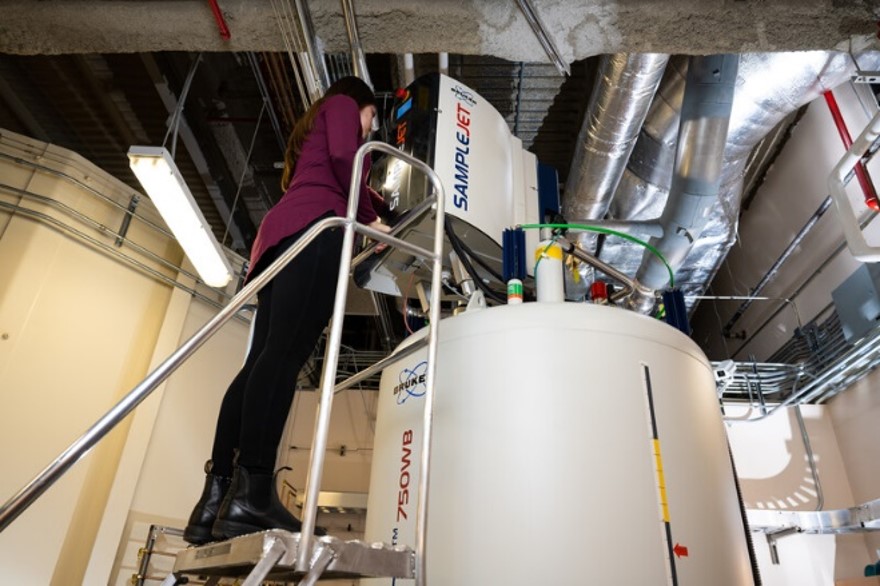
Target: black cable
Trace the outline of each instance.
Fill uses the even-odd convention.
[[[495,269],[484,259],[478,255],[466,244],[462,238],[455,234],[451,223],[447,217],[445,225],[447,236],[451,239],[455,239],[460,247],[468,256],[470,260],[474,261],[482,268],[498,281],[505,284],[506,282],[502,275]]]
[[[455,238],[459,240],[459,243],[469,256],[471,260],[475,261],[478,265],[488,272],[494,278],[501,283],[505,283],[503,276],[488,264],[483,258],[476,254],[455,234]],[[451,230],[450,226],[449,230]]]
[[[476,286],[483,292],[485,296],[501,304],[506,304],[506,298],[490,288],[484,283],[474,268],[470,261],[470,257],[466,251],[466,247],[453,231],[449,217],[447,217],[444,222],[445,231],[452,247],[465,269],[471,276]],[[500,277],[499,281],[504,282]]]
[[[762,580],[760,574],[760,570],[755,552],[751,531],[748,520],[738,475],[731,448],[728,443],[728,450],[730,461],[735,483],[736,492],[738,499],[738,503],[743,526],[752,573],[754,586],[762,586]]]

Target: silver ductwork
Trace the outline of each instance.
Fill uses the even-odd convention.
[[[663,210],[671,181],[680,120],[680,112],[686,81],[688,57],[674,56],[669,62],[659,89],[653,101],[609,210],[609,216],[614,219],[629,220],[637,218],[651,220],[658,220]]]
[[[664,54],[633,54],[620,53],[601,57],[596,82],[583,121],[564,191],[563,215],[571,221],[603,218],[607,212],[662,78],[669,56]]]
[[[711,55],[691,58],[688,68],[687,81],[681,111],[681,117],[671,190],[660,221],[665,233],[661,238],[652,238],[651,244],[664,255],[673,272],[681,265],[708,222],[719,193],[724,155],[739,61],[739,55]],[[670,281],[667,267],[652,252],[644,251],[643,259],[636,275],[637,282],[652,290],[664,288]]]
[[[787,115],[818,97],[825,91],[846,82],[856,71],[853,58],[849,53],[814,51],[792,53],[742,54],[725,147],[718,197],[702,233],[676,272],[676,283],[688,296],[702,293],[735,240],[744,172],[750,152],[765,135]],[[681,62],[677,58],[672,60],[645,123],[610,209],[611,218],[622,220],[648,220],[658,218],[665,207],[672,178],[672,164],[676,142],[668,139],[677,135],[684,87]],[[609,237],[601,252],[601,258],[628,274],[636,274],[641,263],[643,252]],[[880,69],[880,52],[872,51],[856,55],[861,70]]]

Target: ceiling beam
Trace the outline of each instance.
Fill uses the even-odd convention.
[[[879,13],[870,2],[829,2],[825,0],[702,3],[689,0],[582,0],[578,2],[542,2],[538,11],[567,62],[600,54],[622,52],[656,52],[674,54],[697,54],[782,51],[814,49],[845,49],[853,37],[874,36]],[[178,51],[284,51],[284,46],[270,3],[247,0],[221,0],[220,4],[231,30],[231,40],[222,40],[207,2],[172,0],[161,2],[109,2],[105,0],[67,0],[63,2],[34,2],[30,0],[5,0],[0,7],[0,53],[43,54]],[[449,53],[491,55],[514,61],[542,62],[547,58],[514,1],[496,0],[465,2],[458,0],[357,0],[355,7],[365,50],[372,53]],[[322,39],[328,52],[343,52],[349,49],[339,0],[311,0],[310,6],[318,36]]]

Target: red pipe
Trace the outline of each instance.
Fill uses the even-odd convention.
[[[866,205],[871,209],[876,210],[880,210],[880,202],[871,178],[866,169],[863,163],[860,161],[853,167],[863,193]],[[831,90],[827,90],[823,94],[837,128],[845,149],[849,149],[853,143],[852,139],[835,98]]]
[[[218,4],[217,0],[209,0],[209,3],[218,27],[220,35],[223,40],[228,40],[231,38],[231,34],[221,10]]]

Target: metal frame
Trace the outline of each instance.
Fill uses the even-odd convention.
[[[780,531],[790,529],[800,533],[822,534],[852,533],[870,531],[880,531],[880,499],[876,499],[851,508],[819,511],[797,511],[754,509],[747,509],[748,524],[752,530],[779,535]]]
[[[349,198],[333,315],[321,386],[321,397],[312,446],[305,498],[302,533],[303,537],[296,566],[303,569],[308,565],[317,513],[317,502],[322,476],[334,391],[336,370],[339,357],[344,312],[352,260],[355,230],[378,241],[392,244],[413,254],[433,261],[433,265],[426,387],[426,397],[420,479],[418,491],[416,542],[416,584],[422,586],[425,582],[425,560],[429,470],[430,466],[430,444],[432,433],[434,385],[436,374],[436,346],[440,316],[440,296],[444,234],[443,230],[445,196],[440,179],[429,166],[383,143],[367,143],[356,153],[352,173],[352,191]],[[434,195],[430,199],[436,206],[434,244],[433,252],[393,238],[379,231],[356,223],[359,179],[362,175],[364,156],[374,149],[399,158],[425,174],[434,186]]]
[[[130,583],[134,586],[143,586],[145,582],[149,579],[148,572],[151,559],[153,555],[175,555],[174,553],[160,552],[154,550],[160,534],[169,535],[182,538],[184,532],[179,529],[154,524],[150,526],[147,539],[144,547],[139,550],[139,560],[137,573],[132,576]]]
[[[778,410],[796,404],[816,403],[823,404],[872,371],[880,362],[880,329],[876,329],[865,337],[849,345],[825,359],[814,370],[806,363],[792,364],[770,363],[737,363],[742,369],[737,371],[729,385],[725,387],[723,395],[738,393],[741,397],[753,383],[762,387],[758,395],[760,399],[776,394],[785,393],[785,398],[775,399],[772,407],[763,409],[761,415],[748,417],[737,421],[756,421],[767,418]],[[723,363],[715,362],[712,367],[718,367]],[[746,372],[750,367],[755,372]]]
[[[559,51],[553,38],[548,32],[532,0],[516,0],[522,13],[551,62],[556,68],[561,75],[570,75],[570,67]]]
[[[238,537],[230,540],[186,549],[178,554],[172,574],[176,578],[195,575],[222,578],[241,578],[243,585],[258,585],[265,579],[288,581],[298,579],[301,586],[322,578],[384,577],[402,579],[413,579],[415,569],[414,552],[408,547],[369,543],[357,540],[344,541],[332,536],[316,537],[308,563],[304,568],[299,565],[297,559],[303,550],[303,534],[274,529]]]
[[[335,385],[335,377],[340,351],[342,329],[355,234],[363,234],[375,240],[371,248],[380,243],[392,245],[433,262],[425,404],[420,476],[418,494],[415,579],[418,586],[426,584],[425,561],[430,461],[440,303],[445,195],[440,179],[428,165],[384,143],[368,142],[356,152],[346,218],[325,218],[316,223],[272,264],[245,287],[215,316],[164,361],[42,471],[0,508],[0,532],[7,527],[68,470],[157,388],[172,373],[245,305],[247,301],[263,287],[324,230],[337,227],[345,228],[327,357],[323,370],[319,411],[314,433],[304,508],[303,530],[295,567],[301,572],[311,566],[318,496],[322,475],[334,392],[347,384]],[[404,227],[398,226],[388,234],[358,223],[356,217],[360,183],[365,155],[374,150],[400,159],[426,175],[435,192],[423,205],[436,207],[434,251],[428,251],[394,237]]]

